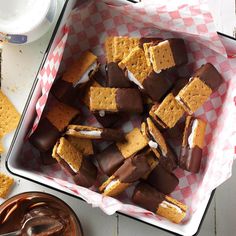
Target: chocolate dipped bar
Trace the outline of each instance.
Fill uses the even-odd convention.
[[[184,110],[182,107],[176,100],[172,93],[169,93],[165,98],[160,104],[154,104],[151,109],[149,113],[153,120],[163,128],[171,128],[175,126],[175,125],[178,121],[183,115],[184,114]]]
[[[139,183],[136,187],[133,194],[132,199],[133,202],[139,206],[140,206],[158,215],[162,216],[171,221],[175,223],[180,223],[184,218],[186,216],[187,206],[180,202],[158,191],[154,188],[147,184],[143,183]]]
[[[178,178],[172,173],[167,170],[161,165],[159,164],[154,168],[148,176],[146,180],[146,182],[152,186],[160,192],[164,193],[165,194],[169,194],[174,191],[179,182]]]
[[[90,108],[92,112],[100,111],[111,112],[131,112],[142,113],[143,109],[143,105],[141,96],[140,92],[136,89],[126,88],[121,89],[119,88],[109,88],[91,87],[90,90]]]
[[[143,122],[141,126],[141,131],[148,143],[148,144],[152,150],[155,154],[159,161],[164,167],[170,171],[174,170],[177,166],[177,158],[174,153],[166,142],[163,136],[156,126],[155,125],[150,118],[147,118],[146,122]]]
[[[84,187],[89,187],[93,185],[96,179],[97,175],[97,169],[95,165],[87,158],[84,158],[81,152],[80,152],[67,140],[63,137],[61,137],[57,142],[53,149],[52,155],[62,167],[64,169],[72,176],[75,182],[76,183]]]
[[[44,118],[41,119],[36,129],[32,135],[30,137],[30,142],[38,149],[42,152],[46,152],[50,150],[55,144],[60,135],[65,129],[69,123],[79,115],[79,111],[76,109],[65,104],[55,101],[55,104],[50,107],[49,106]]]
[[[86,139],[101,139],[109,141],[121,141],[125,139],[125,135],[124,135],[123,131],[117,129],[101,128],[93,127],[89,126],[75,125],[70,125],[67,127],[66,134],[66,135],[71,136],[73,136]]]
[[[158,101],[170,90],[174,83],[176,79],[174,75],[169,72],[165,71],[158,74],[154,72],[151,66],[147,63],[144,50],[139,47],[137,47],[131,51],[129,55],[120,62],[119,65],[123,70],[127,72],[129,80],[135,84],[149,96],[153,101]]]
[[[155,45],[149,47],[148,50],[148,58],[150,61],[152,65],[153,69],[156,73],[160,73],[163,70],[177,66],[187,64],[188,60],[187,53],[184,41],[183,39],[175,38],[171,39],[169,39],[162,41]]]
[[[100,153],[95,155],[95,157],[101,169],[106,175],[110,176],[122,165],[125,160],[126,159],[134,155],[138,152],[143,149],[147,146],[147,142],[143,136],[138,128],[135,128],[125,136],[125,141],[116,143],[111,145],[106,148],[101,152]]]
[[[186,119],[185,128],[184,132],[182,145],[179,160],[179,166],[183,169],[193,173],[198,173],[200,169],[202,156],[202,151],[204,143],[204,137],[205,133],[206,123],[200,119],[192,117],[193,116],[188,116]]]
[[[97,57],[89,51],[85,51],[79,58],[79,59],[73,62],[62,76],[61,78],[56,81],[52,88],[52,93],[56,98],[62,102],[69,104],[71,104],[77,95],[76,90],[81,86],[88,82],[95,72],[98,70],[99,64],[97,60]]]
[[[105,196],[115,196],[120,194],[121,193],[132,184],[137,181],[142,177],[150,170],[150,166],[149,165],[146,157],[145,154],[140,154],[138,155],[130,158],[126,160],[125,161],[119,168],[108,180],[103,183],[99,189]]]

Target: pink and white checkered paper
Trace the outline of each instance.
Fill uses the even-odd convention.
[[[42,90],[42,96],[39,100],[36,108],[38,116],[34,128],[35,128],[44,108],[49,91],[59,68],[62,71],[85,50],[89,49],[98,56],[101,63],[105,64],[104,49],[104,42],[107,36],[115,35],[142,36],[149,36],[166,38],[173,37],[180,37],[185,39],[188,52],[189,64],[179,72],[192,72],[206,62],[211,62],[223,75],[225,82],[195,114],[207,121],[205,144],[203,151],[203,163],[199,174],[192,174],[177,168],[175,173],[181,182],[172,195],[189,206],[190,212],[188,219],[193,214],[200,204],[210,193],[214,189],[221,184],[231,176],[232,166],[235,154],[236,129],[235,125],[236,115],[235,105],[236,81],[236,60],[228,58],[225,47],[221,42],[215,30],[213,20],[205,1],[164,1],[145,1],[135,4],[116,5],[113,1],[94,0],[85,2],[72,11],[68,25],[69,29],[64,35],[53,52],[48,58],[40,75]],[[111,214],[118,210],[142,218],[154,218],[159,222],[161,218],[141,208],[128,204],[122,204],[128,202],[127,195],[121,196],[122,201],[107,197],[103,197],[95,192],[73,184],[70,179],[61,169],[54,165],[47,168],[40,168],[39,173],[47,179],[48,183],[56,184],[79,196],[94,206],[99,206],[106,214]],[[129,121],[127,126],[131,130],[136,119]]]

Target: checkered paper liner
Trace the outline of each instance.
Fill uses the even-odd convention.
[[[65,33],[53,51],[48,57],[40,75],[42,94],[36,106],[37,116],[33,129],[35,129],[42,113],[52,84],[60,67],[60,71],[64,71],[69,64],[80,55],[82,51],[89,49],[98,56],[101,63],[105,64],[104,49],[104,42],[107,36],[115,35],[142,36],[149,36],[166,38],[173,37],[180,37],[185,39],[188,52],[189,64],[180,70],[180,74],[191,72],[207,62],[211,62],[223,75],[225,82],[195,114],[207,121],[205,144],[203,151],[203,162],[199,174],[194,174],[178,169],[174,172],[180,180],[179,186],[171,195],[189,206],[190,217],[205,198],[209,196],[210,192],[230,177],[235,153],[236,127],[234,127],[236,116],[235,106],[236,78],[236,60],[227,58],[225,47],[219,39],[215,31],[212,17],[204,1],[196,1],[190,4],[187,0],[181,1],[181,5],[176,1],[169,1],[164,3],[153,1],[146,1],[135,4],[117,5],[112,1],[104,1],[86,1],[72,12]],[[133,215],[160,220],[160,217],[133,205],[121,203],[130,201],[127,198],[129,191],[118,200],[100,195],[88,189],[75,185],[68,175],[62,171],[58,165],[53,165],[42,168],[36,154],[32,158],[34,165],[38,167],[38,173],[46,178],[49,184],[56,184],[79,196],[94,206],[99,206],[106,214],[111,214],[118,210]],[[140,123],[134,118],[125,125],[128,130]],[[91,115],[90,121],[94,120]]]

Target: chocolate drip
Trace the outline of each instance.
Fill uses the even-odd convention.
[[[113,62],[109,62],[111,63],[107,64],[106,69],[107,78],[108,82],[108,86],[114,88],[128,88],[132,85],[124,71],[118,66],[118,63]]]
[[[133,202],[138,205],[146,209],[155,213],[156,213],[157,210],[159,205],[165,200],[165,196],[164,194],[157,191],[156,189],[145,183],[139,183],[136,187],[133,194],[132,199]]]
[[[147,182],[154,187],[159,191],[165,194],[169,194],[174,191],[179,182],[178,178],[172,173],[168,171],[159,164],[154,169],[149,175],[147,179]]]
[[[131,112],[142,113],[143,109],[143,105],[141,95],[138,89],[117,89],[116,96],[116,102],[118,110],[124,112]]]
[[[150,171],[150,167],[147,161],[147,157],[143,154],[141,154],[127,159],[124,163],[113,175],[117,178],[118,178],[120,182],[125,183],[133,183],[140,179],[143,176],[149,171]]]
[[[124,158],[119,150],[115,144],[113,144],[109,146],[100,153],[96,155],[95,156],[96,159],[99,165],[99,166],[105,175],[111,176],[123,163],[125,159]]]

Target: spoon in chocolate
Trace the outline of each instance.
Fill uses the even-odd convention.
[[[25,236],[39,236],[43,235],[46,236],[53,235],[62,231],[64,227],[64,226],[59,220],[43,215],[45,216],[39,216],[31,218],[25,221],[20,230],[4,234],[1,234],[0,236],[16,236],[20,235]]]

